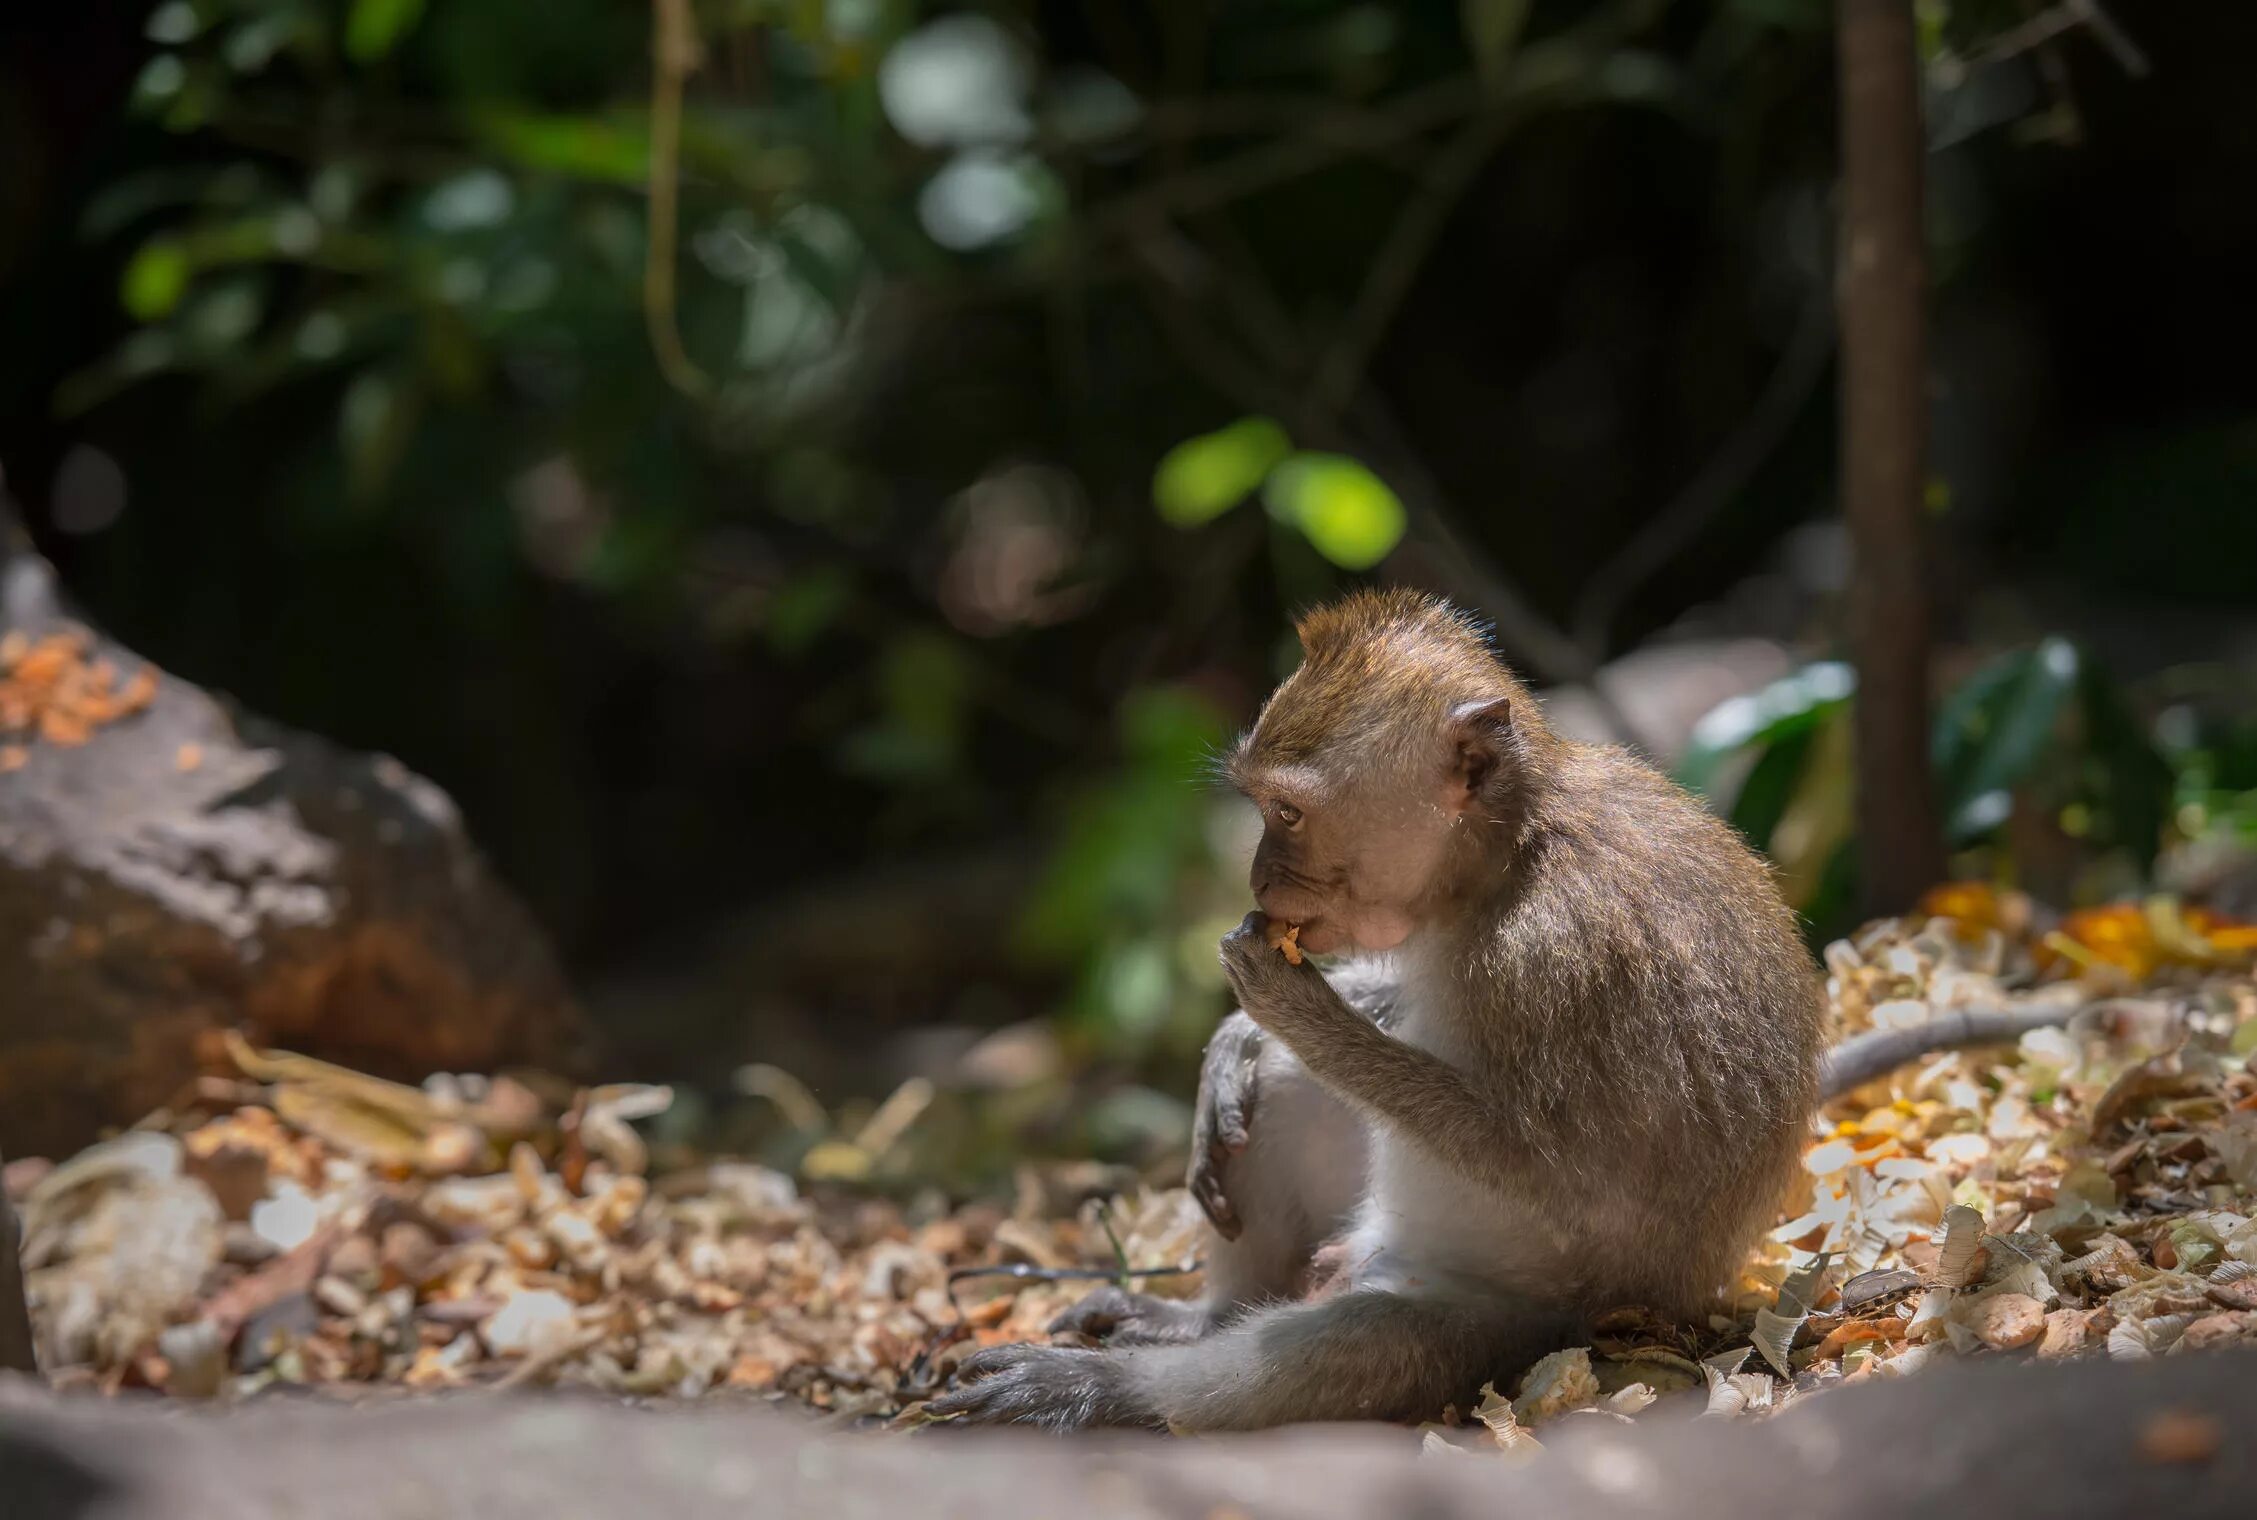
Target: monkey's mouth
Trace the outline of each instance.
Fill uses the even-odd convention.
[[[1317,954],[1330,954],[1344,947],[1343,943],[1322,917],[1309,917],[1295,921],[1298,930],[1297,943],[1301,950]]]

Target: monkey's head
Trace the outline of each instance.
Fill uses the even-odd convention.
[[[1510,815],[1537,753],[1550,738],[1534,705],[1468,620],[1438,599],[1402,590],[1358,592],[1308,615],[1298,624],[1304,663],[1277,688],[1227,760],[1227,775],[1261,811],[1264,830],[1251,867],[1251,888],[1265,915],[1302,926],[1299,945],[1316,953],[1386,950],[1400,944],[1470,883],[1468,874],[1498,843],[1496,821]]]

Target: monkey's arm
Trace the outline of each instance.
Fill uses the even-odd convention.
[[[1393,1037],[1353,1009],[1312,965],[1292,966],[1265,939],[1265,917],[1256,912],[1223,939],[1221,953],[1224,968],[1249,1017],[1288,1046],[1316,1080],[1345,1101],[1380,1119],[1448,1166],[1485,1187],[1507,1186],[1526,1158],[1507,1110],[1440,1057]]]
[[[1264,1107],[1259,1084],[1264,1032],[1242,1009],[1224,1019],[1207,1046],[1194,1108],[1194,1125],[1187,1181],[1191,1193],[1223,1239],[1238,1240],[1243,1225],[1227,1175],[1251,1141],[1258,1109]],[[1391,968],[1380,960],[1351,961],[1326,971],[1324,979],[1353,1013],[1386,1029],[1394,1022],[1400,989]]]

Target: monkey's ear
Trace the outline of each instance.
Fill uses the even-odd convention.
[[[1506,696],[1460,704],[1451,714],[1454,778],[1462,785],[1467,800],[1480,795],[1493,780],[1506,757],[1511,738],[1511,699]]]

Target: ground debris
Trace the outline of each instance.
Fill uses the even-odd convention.
[[[1020,1177],[1016,1204],[880,1199],[858,1174],[806,1186],[766,1167],[720,1158],[657,1168],[633,1124],[666,1108],[668,1090],[627,1084],[579,1091],[462,1076],[411,1087],[234,1043],[239,1080],[208,1083],[152,1124],[54,1166],[18,1161],[8,1174],[24,1205],[31,1294],[47,1363],[64,1386],[141,1387],[226,1400],[289,1384],[344,1394],[551,1383],[637,1399],[733,1396],[795,1402],[850,1420],[894,1419],[929,1395],[971,1349],[1044,1336],[1048,1322],[1102,1278],[1128,1267],[1173,1270],[1136,1286],[1179,1295],[1197,1291],[1198,1211],[1180,1189],[1113,1197],[1086,1167]],[[2257,1001],[2244,928],[2157,907],[2071,918],[2042,936],[1997,893],[1956,887],[1922,914],[1876,924],[1826,954],[1835,1035],[1917,1022],[1943,1008],[2057,1002],[2076,1016],[2007,1047],[1942,1053],[1842,1098],[1814,1126],[1799,1187],[1719,1314],[1690,1325],[1629,1305],[1596,1321],[1590,1342],[1527,1368],[1498,1368],[1495,1392],[1427,1434],[1453,1450],[1540,1451],[1528,1425],[1616,1421],[1680,1399],[1731,1417],[1760,1417],[1833,1385],[1963,1357],[2151,1359],[2257,1340]]]
[[[189,1105],[53,1168],[10,1167],[23,1186],[28,1282],[46,1365],[61,1386],[238,1399],[281,1384],[347,1395],[543,1382],[638,1398],[734,1393],[795,1400],[848,1417],[887,1415],[920,1397],[973,1347],[1035,1336],[1090,1283],[966,1273],[1005,1262],[1096,1263],[1120,1248],[1144,1264],[1186,1265],[1196,1211],[1177,1195],[1148,1195],[1062,1217],[1012,1217],[993,1205],[901,1204],[820,1188],[805,1194],[787,1175],[723,1160],[646,1178],[647,1150],[627,1122],[664,1109],[667,1090],[624,1085],[593,1089],[556,1104],[507,1079],[450,1078],[411,1088],[301,1057],[235,1047],[245,1084],[211,1086],[231,1104]]]

